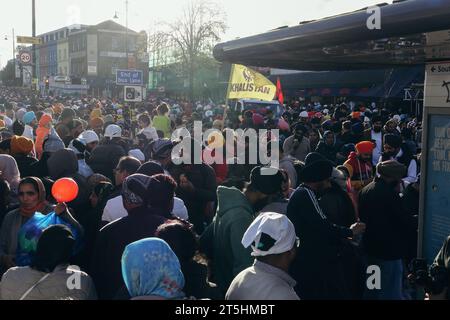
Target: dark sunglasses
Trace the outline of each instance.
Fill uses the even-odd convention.
[[[23,196],[27,195],[29,196],[33,196],[37,194],[36,192],[19,192],[18,194],[19,196]]]

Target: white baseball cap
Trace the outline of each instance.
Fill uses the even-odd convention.
[[[137,159],[142,162],[146,161],[145,160],[145,156],[141,150],[139,149],[133,149],[129,151],[128,155]]]
[[[304,111],[300,113],[300,117],[303,118],[309,118],[308,112],[306,111]]]
[[[99,141],[99,137],[98,137],[97,133],[91,130],[87,130],[87,131],[82,132],[78,138],[83,139],[86,143],[87,144],[94,142],[98,142]]]
[[[122,136],[122,130],[120,126],[113,124],[112,124],[108,126],[105,131],[105,135],[104,136],[111,139],[114,138],[121,138]]]
[[[242,240],[242,244],[245,248],[252,247],[253,251],[251,256],[258,257],[279,254],[290,251],[296,244],[297,239],[296,235],[295,228],[291,221],[284,215],[272,212],[267,212],[259,215],[249,227],[245,233]],[[273,239],[274,244],[270,247],[265,248],[265,244],[260,241],[264,233],[266,235]]]

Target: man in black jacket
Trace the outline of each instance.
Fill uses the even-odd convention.
[[[323,138],[319,143],[316,149],[316,152],[322,154],[323,156],[334,164],[336,163],[336,158],[338,150],[336,146],[336,139],[334,133],[331,131],[326,131],[324,134]]]
[[[191,147],[190,164],[183,161],[179,164],[170,163],[168,170],[171,176],[174,178],[178,185],[176,192],[177,197],[183,200],[188,210],[190,221],[194,226],[197,234],[202,234],[206,225],[210,223],[215,213],[215,205],[217,198],[217,188],[215,172],[213,168],[202,161],[201,147],[198,141],[190,138]],[[184,153],[190,150],[181,149]],[[199,154],[195,153],[200,150]]]
[[[298,285],[296,290],[300,298],[308,300],[327,299],[350,299],[351,295],[346,288],[343,270],[343,265],[339,260],[339,248],[342,239],[354,237],[363,233],[366,225],[359,223],[354,224],[349,228],[336,225],[329,221],[320,206],[318,200],[331,186],[330,182],[333,166],[330,162],[317,153],[310,153],[305,160],[305,166],[300,173],[299,178],[303,183],[296,191],[290,199],[287,210],[287,215],[294,225],[301,244],[296,258],[292,266],[292,274]]]
[[[93,150],[89,159],[88,164],[92,169],[96,173],[100,173],[107,177],[114,182],[114,170],[119,162],[121,158],[127,155],[127,150],[123,147],[122,138],[122,130],[119,126],[112,124],[106,128],[105,135],[104,135],[106,140]]]
[[[411,215],[404,211],[399,193],[400,182],[406,173],[406,167],[393,159],[380,163],[377,167],[378,177],[371,183],[361,190],[359,197],[359,208],[360,218],[367,226],[363,241],[368,258],[368,264],[380,267],[381,273],[381,288],[367,291],[366,297],[370,299],[395,300],[405,299],[402,292],[403,280],[403,267],[402,260],[407,254],[407,240],[412,229],[417,227],[417,222]]]
[[[380,162],[390,160],[395,160],[404,165],[407,169],[405,175],[402,179],[404,188],[408,185],[417,181],[417,176],[419,172],[417,162],[415,157],[406,145],[402,143],[402,139],[399,135],[391,134],[386,134],[384,137],[384,151],[380,160]]]

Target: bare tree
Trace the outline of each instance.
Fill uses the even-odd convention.
[[[172,41],[179,54],[188,78],[190,97],[192,101],[194,97],[194,84],[196,65],[201,56],[207,54],[211,54],[214,45],[219,41],[221,36],[226,30],[226,17],[223,10],[218,4],[204,0],[193,0],[184,8],[182,16],[173,23],[167,24],[166,41]]]

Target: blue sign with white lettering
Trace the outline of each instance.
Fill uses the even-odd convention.
[[[143,84],[143,72],[139,70],[117,70],[116,77],[116,84],[119,85],[123,85],[142,86]]]
[[[450,116],[433,114],[429,119],[428,143],[427,172],[425,198],[423,240],[423,254],[427,261],[431,264],[445,241],[450,234],[450,195],[449,191],[450,171]]]

